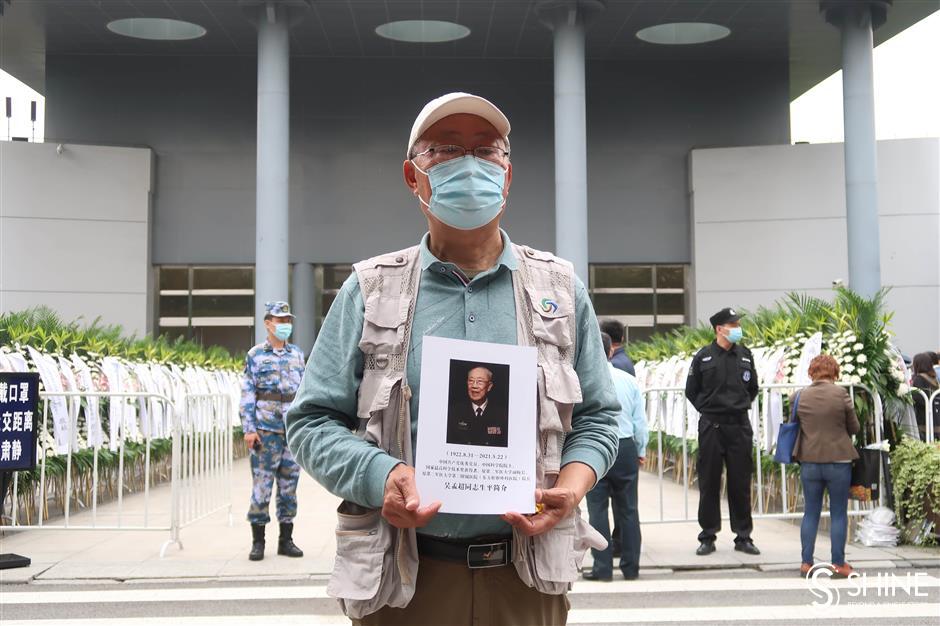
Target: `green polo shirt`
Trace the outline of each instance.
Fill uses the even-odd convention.
[[[381,508],[387,475],[400,461],[353,433],[357,421],[357,391],[362,378],[363,355],[358,346],[364,322],[364,300],[354,271],[342,286],[322,326],[294,402],[287,415],[288,444],[298,463],[328,490],[338,496],[370,508]],[[411,403],[413,449],[416,449],[417,427],[419,420],[420,377],[423,337],[432,336],[517,345],[517,335],[513,279],[518,264],[505,231],[501,231],[504,247],[496,266],[469,279],[456,265],[439,261],[429,250],[427,233],[421,241],[420,261],[422,270],[412,329],[406,375],[413,392]],[[620,408],[602,347],[597,320],[583,284],[576,279],[577,348],[574,365],[582,386],[583,402],[574,407],[571,430],[563,446],[562,465],[576,461],[590,465],[599,479],[606,473],[616,455],[618,440],[616,418]],[[437,514],[421,532],[436,536],[462,538],[509,533],[509,526],[496,515]]]

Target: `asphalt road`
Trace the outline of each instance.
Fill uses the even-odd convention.
[[[863,579],[836,581],[819,579],[813,592],[809,582],[789,572],[728,571],[694,572],[645,576],[636,581],[616,580],[610,583],[578,582],[572,591],[569,624],[754,624],[849,624],[858,625],[919,624],[940,626],[940,569],[897,569],[880,572],[867,570]],[[46,585],[40,583],[0,586],[0,622],[5,626],[81,626],[102,625],[153,626],[318,625],[348,624],[335,601],[325,595],[325,579],[198,582]],[[442,607],[441,626],[446,626],[446,607]]]

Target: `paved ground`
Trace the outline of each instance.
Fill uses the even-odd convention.
[[[643,575],[639,581],[603,583],[576,583],[569,597],[571,603],[568,624],[696,624],[761,623],[773,625],[846,623],[853,626],[936,625],[940,614],[940,570],[903,570],[857,580],[820,581],[814,592],[806,581],[794,575],[734,570]],[[0,612],[4,626],[266,626],[270,624],[308,626],[348,624],[335,601],[326,596],[323,576],[310,581],[270,582],[157,583],[24,585],[6,585],[0,594]],[[448,625],[448,614],[442,610],[440,625]],[[832,606],[819,606],[831,598]],[[908,586],[906,580],[917,580]]]
[[[261,563],[246,560],[251,534],[244,519],[250,480],[247,460],[236,461],[230,490],[233,496],[232,525],[225,510],[182,529],[183,550],[172,545],[161,560],[160,549],[169,534],[161,531],[43,530],[4,532],[0,540],[0,551],[23,554],[33,559],[32,567],[13,570],[0,570],[0,583],[80,583],[84,581],[145,583],[149,581],[166,583],[182,579],[195,583],[202,581],[278,581],[319,579],[331,571],[334,549],[334,510],[339,501],[306,476],[301,479],[299,494],[300,508],[294,538],[306,553],[304,558],[294,559],[276,556],[269,543],[269,554]],[[800,551],[799,526],[780,520],[756,520],[754,538],[763,553],[756,558],[732,551],[732,536],[727,527],[719,537],[717,552],[704,558],[694,555],[698,527],[694,522],[653,524],[660,516],[660,490],[656,475],[644,472],[640,474],[641,517],[644,521],[641,577],[704,568],[752,569],[789,575],[798,568]],[[940,550],[905,547],[880,549],[851,544],[847,549],[847,560],[863,570],[878,571],[912,567],[940,567]],[[666,481],[663,485],[662,512],[666,519],[685,517],[686,506],[682,487]],[[169,489],[163,486],[152,491],[148,513],[151,523],[165,521],[169,510]],[[141,522],[144,508],[141,496],[127,496],[122,517],[125,522]],[[114,504],[98,508],[98,522],[117,518]],[[817,545],[817,559],[829,559],[828,538],[820,535]],[[697,490],[688,491],[688,511],[694,519],[697,503]],[[89,523],[89,513],[73,517],[73,525]],[[270,525],[269,532],[272,543],[276,536],[276,526]]]

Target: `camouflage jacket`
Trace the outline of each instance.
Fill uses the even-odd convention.
[[[305,369],[305,359],[303,351],[296,345],[289,343],[285,344],[284,348],[275,350],[268,341],[253,347],[247,353],[241,388],[240,415],[244,433],[254,432],[260,429],[277,432],[285,432],[284,416],[290,403],[267,399],[259,399],[258,395],[269,394],[293,395],[298,389]]]

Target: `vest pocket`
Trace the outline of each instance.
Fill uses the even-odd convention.
[[[375,413],[383,410],[389,406],[392,388],[401,378],[401,373],[389,377],[388,372],[381,370],[365,370],[358,391],[357,416],[364,419],[368,419]]]
[[[330,596],[347,600],[368,600],[376,595],[381,581],[384,553],[388,542],[385,529],[379,510],[369,510],[344,500],[338,510],[338,522],[336,530],[337,551],[333,570],[326,590]]]
[[[573,367],[565,362],[545,362],[543,366],[545,377],[546,393],[554,402],[573,405],[583,400],[579,378]]]
[[[576,531],[574,515],[569,515],[550,530],[534,537],[535,557],[536,572],[542,580],[554,582],[572,582],[578,579],[580,574],[575,552],[575,545]]]
[[[408,308],[401,303],[408,304],[408,300],[403,298],[382,297],[381,293],[370,294],[366,301],[364,313],[365,322],[359,346],[364,353],[379,356],[401,353],[404,329]]]
[[[544,379],[544,388],[545,392],[541,406],[544,425],[540,422],[541,430],[560,428],[562,432],[570,431],[574,405],[583,400],[578,375],[568,363],[546,361],[538,366]]]
[[[533,332],[539,339],[559,347],[567,347],[572,344],[572,340],[568,316],[574,312],[568,295],[554,290],[526,287],[526,291],[533,310]]]

